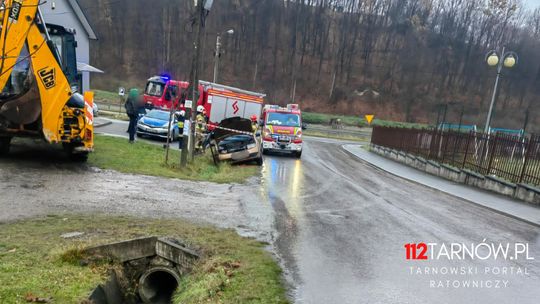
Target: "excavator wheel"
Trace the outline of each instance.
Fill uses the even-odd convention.
[[[88,151],[83,153],[71,153],[70,158],[72,161],[76,162],[80,162],[82,163],[87,162],[89,155]]]
[[[89,153],[87,152],[75,152],[76,145],[74,144],[67,143],[63,143],[63,147],[65,152],[72,161],[77,162],[86,162],[88,159]]]
[[[4,155],[9,153],[11,142],[12,137],[0,137],[0,155]]]

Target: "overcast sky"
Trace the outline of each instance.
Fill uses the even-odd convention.
[[[524,3],[529,6],[529,7],[533,9],[539,7],[540,5],[540,0],[524,0]]]

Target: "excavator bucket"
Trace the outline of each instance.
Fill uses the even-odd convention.
[[[41,101],[38,87],[34,82],[26,93],[12,100],[4,101],[5,102],[0,101],[0,116],[11,123],[17,125],[27,125],[36,122],[40,118],[41,112]]]

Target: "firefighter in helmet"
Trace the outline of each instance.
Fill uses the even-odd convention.
[[[204,149],[203,144],[206,131],[206,118],[204,114],[205,111],[203,106],[201,105],[197,107],[197,112],[195,130],[196,139],[195,140],[195,152],[198,153],[203,153]]]
[[[258,129],[259,126],[258,121],[257,115],[252,115],[250,118],[252,126],[252,129],[253,133],[256,133]]]
[[[206,113],[204,106],[200,105],[196,107],[198,108],[197,109],[196,122],[200,116],[201,117],[202,117],[205,122],[206,122],[205,111]]]

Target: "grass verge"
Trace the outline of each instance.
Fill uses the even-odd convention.
[[[94,90],[94,100],[98,102],[102,102],[111,104],[115,104],[124,103],[119,99],[121,98],[118,94],[118,93],[100,90]]]
[[[331,118],[337,118],[341,119],[343,124],[350,126],[358,126],[363,127],[367,125],[366,120],[361,119],[357,116],[348,116],[344,115],[330,114],[310,112],[302,112],[302,121],[309,124],[323,124],[328,125]]]
[[[220,183],[242,183],[248,178],[255,175],[259,171],[259,167],[254,165],[244,165],[232,166],[226,163],[222,163],[219,167],[214,166],[213,160],[209,154],[197,157],[194,162],[190,163],[186,168],[179,168],[180,151],[176,150],[169,150],[169,164],[165,165],[165,150],[159,145],[155,145],[139,141],[134,144],[129,144],[126,139],[107,136],[97,135],[95,139],[95,152],[91,153],[89,158],[88,163],[93,166],[105,169],[110,169],[125,173],[138,174],[203,181],[208,181]]]
[[[321,113],[309,112],[302,112],[302,118],[303,122],[310,124],[329,124],[331,118],[337,118],[341,119],[343,124],[347,126],[365,127],[369,126],[365,119],[358,116],[342,115]],[[401,127],[410,127],[415,128],[428,127],[424,124],[401,122],[383,120],[379,119],[374,119],[372,125],[384,126]]]
[[[192,273],[184,277],[176,296],[175,303],[288,303],[285,296],[285,290],[280,280],[281,270],[267,251],[263,250],[265,245],[252,239],[242,238],[232,230],[221,230],[211,227],[194,225],[177,219],[173,220],[138,219],[125,217],[110,217],[102,215],[82,216],[70,215],[28,220],[0,225],[0,295],[0,303],[6,304],[17,303],[27,303],[26,298],[38,297],[46,299],[51,298],[56,303],[78,303],[89,296],[92,289],[106,280],[109,265],[80,266],[72,260],[77,258],[65,254],[89,246],[152,235],[174,237],[197,249],[204,256],[195,267]],[[81,237],[74,239],[64,239],[59,236],[72,231],[84,232]]]
[[[334,139],[351,141],[364,142],[369,142],[371,138],[367,137],[355,136],[351,135],[341,134],[325,133],[327,132],[311,131],[307,130],[302,133],[306,136],[310,136],[317,137]]]
[[[110,111],[106,111],[100,110],[100,111],[99,115],[102,117],[106,117],[113,118],[113,119],[125,121],[129,121],[129,118],[126,114],[122,113],[114,112]]]

